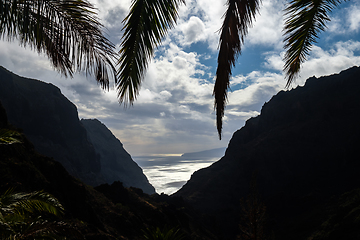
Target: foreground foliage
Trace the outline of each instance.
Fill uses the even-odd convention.
[[[48,57],[53,67],[58,71],[65,76],[73,76],[74,72],[79,71],[84,71],[88,74],[93,74],[103,88],[109,88],[109,78],[115,78],[116,71],[113,62],[116,55],[113,44],[102,34],[103,26],[99,21],[93,5],[88,0],[25,0],[21,1],[11,0],[0,0],[0,36],[8,41],[19,40],[21,45],[25,47],[28,46],[40,53],[45,53]]]
[[[18,139],[22,136],[18,133],[19,132],[13,130],[7,129],[0,129],[0,144],[8,144],[19,143],[22,141]]]
[[[167,228],[161,229],[158,227],[154,228],[147,228],[145,232],[145,230],[143,230],[145,239],[150,240],[179,240],[184,239],[184,235],[180,233],[180,229],[171,228],[169,229]]]
[[[43,191],[39,191],[28,193],[14,193],[13,189],[9,189],[0,196],[0,238],[2,239],[64,239],[60,235],[72,229],[65,223],[60,221],[52,220],[52,216],[59,216],[63,215],[64,209],[63,207],[57,199],[51,195]]]

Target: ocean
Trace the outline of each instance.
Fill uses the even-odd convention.
[[[142,168],[144,173],[147,177],[149,181],[155,188],[158,194],[164,193],[169,195],[174,193],[182,187],[190,178],[193,173],[198,170],[209,166],[220,159],[220,157],[196,157],[198,158],[190,157],[189,158],[182,156],[140,156],[136,157],[132,157],[135,162]]]

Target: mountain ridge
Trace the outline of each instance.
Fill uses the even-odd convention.
[[[101,168],[101,173],[104,178],[105,182],[110,184],[116,181],[119,181],[123,183],[124,187],[136,187],[141,189],[146,193],[151,194],[155,193],[154,187],[149,182],[143,171],[124,148],[120,140],[116,138],[106,126],[97,119],[81,119],[81,122],[87,131],[89,141],[94,145],[96,153],[100,156]]]
[[[226,148],[224,147],[220,148],[218,148],[206,150],[194,152],[186,153],[182,154],[181,157],[189,159],[194,158],[212,157],[216,158],[217,157],[221,157],[224,155]]]
[[[0,100],[7,113],[8,122],[23,130],[28,139],[33,143],[37,151],[47,156],[52,157],[63,165],[70,174],[93,186],[99,185],[107,182],[106,179],[101,170],[102,161],[106,161],[106,159],[101,159],[102,155],[97,153],[93,145],[88,139],[88,132],[80,121],[78,116],[77,107],[61,93],[60,89],[52,84],[43,82],[38,80],[21,77],[0,66]],[[141,173],[132,176],[142,178],[139,180],[133,179],[136,187],[142,187],[149,193],[154,193],[153,188],[141,171],[140,167],[135,163],[130,166],[136,168],[135,172]],[[128,175],[126,177],[126,186],[132,185]],[[113,161],[119,161],[119,159],[113,159]],[[118,146],[122,148],[122,143]],[[107,128],[103,131],[109,131]]]
[[[312,222],[305,215],[319,208],[329,198],[343,193],[360,186],[360,180],[358,176],[360,169],[360,154],[358,146],[360,142],[360,127],[358,123],[360,116],[360,67],[353,67],[338,74],[317,78],[313,77],[307,80],[305,85],[289,91],[282,91],[277,94],[268,102],[264,104],[260,115],[247,120],[245,126],[234,133],[230,141],[224,157],[207,168],[196,171],[188,182],[177,192],[172,196],[180,196],[187,200],[195,208],[213,215],[220,219],[228,219],[218,223],[225,228],[232,224],[232,233],[226,230],[233,238],[238,229],[234,224],[241,212],[240,199],[246,197],[250,190],[250,185],[253,174],[257,175],[258,191],[267,206],[274,231],[284,238],[299,239],[284,230],[297,220],[294,216],[300,218],[304,217],[307,221]]]

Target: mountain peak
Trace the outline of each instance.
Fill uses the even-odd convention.
[[[70,174],[80,179],[90,185],[94,186],[115,181],[123,180],[125,186],[144,187],[144,191],[150,193],[154,192],[153,188],[147,180],[141,169],[132,160],[130,156],[123,148],[121,143],[111,132],[107,127],[95,119],[80,123],[76,106],[66,98],[56,86],[37,80],[20,77],[1,67],[0,70],[0,100],[3,106],[6,111],[9,123],[19,128],[23,129],[25,135],[34,145],[37,151],[46,156],[52,157],[63,165]],[[88,138],[93,132],[99,132],[102,136],[106,136],[116,144],[116,148],[124,153],[119,157],[127,158],[126,166],[122,166],[122,171],[115,174],[113,170],[111,177],[107,176],[103,169],[107,169],[108,164],[110,160],[106,159],[102,154],[107,149],[97,150],[92,142],[98,143]],[[120,158],[113,161],[121,165]],[[130,170],[130,165],[137,169],[138,170]],[[123,179],[120,178],[122,173],[124,173]],[[90,127],[84,129],[85,124]],[[90,135],[87,131],[93,131]],[[138,173],[132,175],[132,171]],[[130,178],[134,178],[131,182]]]

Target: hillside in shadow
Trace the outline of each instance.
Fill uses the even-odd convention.
[[[354,67],[340,73],[325,77],[308,79],[305,85],[289,91],[281,91],[264,105],[259,116],[249,119],[241,129],[235,132],[229,144],[224,157],[209,167],[195,172],[190,179],[174,196],[181,196],[195,208],[214,217],[222,228],[219,235],[226,239],[233,239],[239,232],[238,224],[241,218],[241,207],[240,200],[248,195],[250,183],[254,172],[257,176],[258,192],[266,206],[269,231],[276,239],[305,239],[318,229],[328,216],[328,208],[335,208],[332,201],[347,192],[360,187],[360,144],[360,67]],[[360,228],[353,228],[345,233],[350,234],[354,231],[358,234]]]

